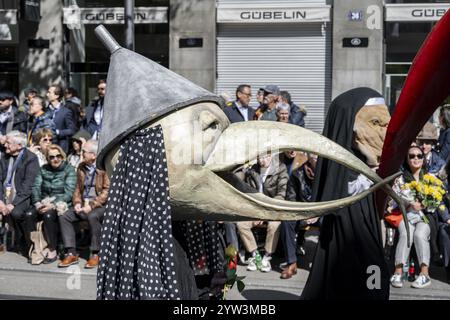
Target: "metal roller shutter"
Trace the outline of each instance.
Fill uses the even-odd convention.
[[[234,97],[234,91],[239,84],[246,83],[251,85],[255,94],[259,87],[269,84],[276,84],[283,90],[289,91],[295,104],[307,106],[306,127],[315,131],[321,133],[324,125],[325,110],[330,102],[331,92],[331,30],[330,23],[286,23],[284,24],[218,24],[217,47],[217,71],[216,92],[220,94],[225,92]],[[256,105],[256,99],[254,95],[251,105]]]

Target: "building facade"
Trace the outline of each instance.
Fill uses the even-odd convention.
[[[248,0],[135,0],[135,51],[190,79],[201,86],[219,94],[225,93],[232,97],[237,86],[242,83],[250,84],[255,92],[266,84],[276,84],[291,93],[294,102],[307,108],[308,112],[306,127],[321,133],[329,102],[337,95],[353,87],[364,86],[372,87],[385,95],[388,105],[393,107],[397,100],[409,68],[419,48],[434,25],[450,8],[450,1],[366,0]],[[75,87],[86,105],[95,95],[98,80],[106,77],[110,55],[95,38],[94,31],[96,26],[103,23],[119,42],[124,44],[124,0],[4,0],[0,2],[0,87],[12,90],[22,98],[24,88],[33,87],[44,93],[48,85],[55,82]]]

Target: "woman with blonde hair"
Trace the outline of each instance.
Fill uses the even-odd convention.
[[[35,209],[31,212],[37,220],[43,220],[44,224],[44,229],[48,245],[48,247],[45,253],[46,257],[43,263],[51,263],[57,261],[57,236],[59,227],[58,216],[64,214],[72,204],[72,197],[76,183],[76,173],[73,167],[67,163],[65,153],[61,147],[52,143],[46,150],[46,158],[48,163],[42,166],[40,171],[37,176],[32,191],[32,203]]]

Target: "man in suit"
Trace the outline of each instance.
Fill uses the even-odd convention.
[[[32,187],[39,170],[39,165],[38,158],[33,153],[26,149],[27,139],[26,134],[15,130],[6,135],[5,150],[6,155],[0,161],[0,180],[1,184],[0,191],[0,213],[4,216],[9,216],[15,221],[18,228],[25,240],[26,246],[23,253],[26,255],[31,244],[30,233],[36,229],[35,220],[31,218],[27,213],[31,205],[31,201]]]
[[[49,87],[47,94],[47,98],[49,102],[49,111],[51,118],[55,124],[56,130],[56,135],[54,139],[53,143],[57,144],[67,153],[69,149],[70,138],[77,130],[72,111],[63,105],[62,100],[64,91],[60,85],[54,84]]]
[[[242,84],[237,87],[236,92],[236,100],[227,104],[227,107],[223,110],[229,119],[231,123],[245,121],[253,120],[254,118],[255,112],[253,108],[249,107],[249,102],[250,104],[252,94],[250,85]]]
[[[250,104],[252,94],[251,91],[251,86],[246,84],[242,84],[237,87],[236,92],[236,100],[227,104],[224,111],[231,123],[238,122],[254,120],[255,112],[253,108],[249,107],[249,102]],[[238,237],[237,235],[236,224],[233,222],[224,222],[225,236],[227,245],[233,245],[237,249],[239,249]],[[241,262],[245,263],[245,250],[239,250],[239,257]]]
[[[84,129],[91,134],[91,139],[98,140],[99,134],[100,134],[102,125],[104,108],[104,99],[106,92],[106,80],[101,79],[99,82],[97,88],[98,98],[91,102],[89,106],[86,109],[86,117],[84,120]]]

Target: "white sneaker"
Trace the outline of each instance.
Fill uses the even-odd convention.
[[[256,271],[258,269],[256,263],[255,259],[256,258],[252,257],[247,260],[248,261],[247,270],[250,271]]]
[[[423,288],[428,286],[431,285],[431,280],[429,276],[428,275],[420,274],[417,279],[413,282],[411,286],[414,288]]]
[[[238,254],[240,262],[243,264],[246,264],[244,265],[248,264],[248,262],[245,257],[245,252],[246,254],[245,250],[239,250]]]
[[[264,256],[261,262],[261,269],[259,269],[263,272],[270,272],[271,270],[271,262],[270,264],[271,257],[265,256]]]
[[[402,288],[403,286],[402,275],[400,274],[394,273],[390,280],[391,285],[396,288]]]

